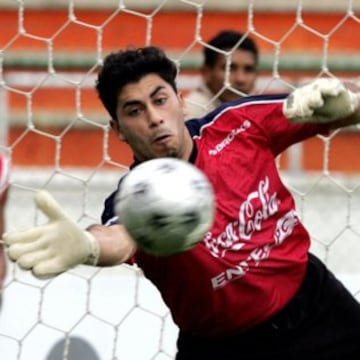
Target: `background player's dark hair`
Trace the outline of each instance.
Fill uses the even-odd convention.
[[[144,48],[133,49],[111,53],[105,57],[103,65],[98,75],[96,85],[96,89],[100,99],[112,118],[118,120],[116,112],[118,96],[123,87],[128,84],[138,82],[143,77],[149,74],[154,73],[158,75],[165,81],[170,84],[173,89],[177,92],[176,80],[177,70],[175,63],[170,60],[160,48],[149,46]]]
[[[256,63],[258,62],[259,51],[257,45],[254,40],[249,37],[243,38],[245,36],[242,33],[230,30],[225,30],[220,32],[213,38],[208,42],[208,44],[218,49],[223,50],[229,50],[233,48],[238,44],[237,49],[241,49],[253,53],[255,57]],[[213,67],[221,54],[205,46],[203,51],[204,57],[204,62],[206,66]],[[240,42],[241,38],[243,40]]]

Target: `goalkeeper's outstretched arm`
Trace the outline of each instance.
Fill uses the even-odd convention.
[[[129,260],[134,254],[136,250],[136,244],[130,236],[123,225],[114,225],[110,226],[98,225],[92,225],[87,229],[94,237],[99,245],[99,256],[96,265],[103,266],[110,266],[119,265]]]
[[[353,125],[360,122],[360,88],[354,84],[348,83],[343,83],[339,80],[334,78],[321,78],[315,80],[308,84],[295,89],[288,97],[284,103],[283,108],[284,115],[292,122],[299,123],[330,123],[330,128],[336,128]]]
[[[5,234],[3,238],[9,256],[12,261],[16,261],[21,268],[32,271],[36,277],[46,277],[53,276],[66,271],[74,266],[82,264],[108,266],[121,264],[131,258],[137,247],[121,224],[108,227],[101,225],[94,225],[85,230],[81,228],[69,217],[55,200],[48,192],[41,190],[35,194],[36,206],[50,219],[47,224],[24,231]]]

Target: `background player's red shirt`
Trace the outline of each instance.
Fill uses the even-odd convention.
[[[190,251],[169,257],[157,257],[138,251],[135,260],[150,280],[156,285],[170,309],[174,320],[181,330],[199,336],[223,335],[245,330],[271,317],[286,305],[299,288],[305,272],[310,239],[295,210],[293,198],[280,179],[274,158],[289,146],[320,132],[327,133],[327,127],[316,125],[296,125],[289,123],[282,113],[283,96],[257,96],[229,105],[224,105],[201,120],[190,120],[187,125],[196,145],[197,152],[193,158],[195,164],[207,174],[215,189],[217,206],[214,225],[201,242]]]

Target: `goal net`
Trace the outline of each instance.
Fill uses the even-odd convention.
[[[101,0],[55,0],[46,2],[38,0],[0,0],[0,151],[10,158],[12,165],[10,181],[11,185],[6,216],[7,231],[26,229],[47,220],[34,208],[33,193],[41,188],[49,190],[71,216],[83,226],[99,222],[104,200],[115,187],[119,177],[132,161],[132,155],[128,148],[119,142],[108,127],[108,116],[97,98],[94,87],[97,72],[105,55],[111,51],[130,46],[156,45],[162,47],[179,66],[178,86],[184,94],[199,85],[203,45],[221,29],[232,29],[249,34],[259,46],[260,56],[256,93],[286,92],[316,77],[331,76],[356,82],[360,67],[357,60],[360,40],[356,35],[360,29],[359,5],[350,0],[327,1],[291,0],[208,1],[204,0]],[[1,358],[5,360],[57,360],[174,359],[178,330],[159,294],[138,268],[125,265],[103,269],[86,266],[79,266],[53,279],[39,280],[8,261],[0,320],[0,340]],[[294,195],[300,216],[311,234],[313,252],[323,259],[356,297],[360,298],[360,161],[354,150],[360,141],[359,127],[353,127],[336,131],[329,137],[319,136],[292,147],[277,159],[283,179]]]

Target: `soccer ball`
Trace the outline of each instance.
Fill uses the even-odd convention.
[[[191,249],[200,241],[213,223],[214,211],[214,196],[213,189],[208,179],[203,172],[191,164],[182,160],[171,158],[159,158],[144,162],[136,167],[124,176],[118,192],[115,197],[114,210],[119,219],[140,248],[146,252],[156,255],[163,256],[171,255]]]

